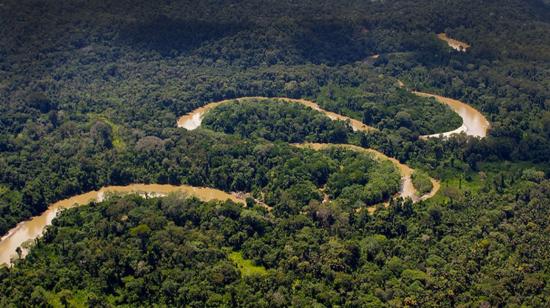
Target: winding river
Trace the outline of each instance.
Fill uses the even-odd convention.
[[[26,221],[21,222],[0,239],[0,264],[10,264],[12,258],[17,257],[16,248],[23,246],[21,256],[26,254],[25,244],[41,236],[46,226],[50,225],[53,220],[60,210],[103,200],[105,196],[111,193],[123,194],[136,193],[144,197],[158,197],[177,192],[196,197],[203,201],[220,200],[231,200],[237,203],[246,204],[245,200],[246,194],[238,193],[229,193],[216,189],[204,187],[195,187],[184,185],[178,186],[154,184],[133,184],[126,186],[110,186],[94,191],[71,197],[52,204],[45,212]],[[389,160],[397,167],[400,172],[402,180],[399,196],[404,198],[409,197],[415,202],[428,199],[434,196],[440,188],[439,181],[432,179],[433,188],[431,192],[420,197],[412,183],[411,176],[415,170],[395,159],[375,150],[347,144],[329,144],[307,143],[293,145],[299,147],[320,150],[332,147],[344,147],[351,150],[368,153],[379,159]],[[458,129],[445,133],[423,136],[421,138],[448,136],[455,133],[464,132],[469,135],[481,137],[485,137],[490,123],[475,109],[459,101],[432,94],[420,92],[412,92],[417,95],[425,97],[433,97],[440,102],[448,105],[463,118],[463,125]],[[324,114],[332,120],[340,120],[349,122],[354,131],[370,132],[377,129],[351,118],[322,109],[317,103],[302,99],[277,98],[269,98],[277,101],[301,104]],[[207,104],[180,118],[177,123],[178,127],[193,130],[200,127],[204,114],[219,105],[235,101],[234,99]],[[235,100],[243,102],[250,102],[267,99],[266,97],[243,97]],[[404,85],[400,81],[400,87]],[[263,206],[267,206],[259,202]]]
[[[294,144],[295,147],[308,148],[316,150],[321,150],[328,149],[332,147],[336,147],[345,148],[353,151],[365,153],[372,155],[377,159],[391,161],[396,166],[400,173],[401,177],[401,186],[397,197],[410,198],[415,202],[428,199],[434,196],[438,191],[440,187],[440,182],[430,177],[433,186],[432,190],[427,194],[420,196],[412,183],[412,179],[411,177],[415,170],[400,162],[396,159],[388,156],[381,152],[370,148],[364,148],[359,146],[348,144],[336,144],[314,143],[306,143],[302,144]]]
[[[217,102],[210,103],[193,111],[186,115],[180,117],[177,123],[179,128],[184,128],[188,130],[193,130],[201,126],[203,115],[204,117],[205,113],[221,105],[237,101],[240,102],[250,102],[269,99],[280,102],[300,104],[322,113],[333,120],[349,121],[351,126],[354,131],[362,131],[367,132],[377,130],[376,128],[367,125],[357,120],[332,112],[324,110],[317,104],[311,101],[302,99],[280,98],[276,97],[272,98],[256,96],[257,97],[241,97],[241,98],[225,100]]]
[[[171,193],[181,193],[196,197],[203,201],[220,200],[231,200],[237,203],[245,204],[244,198],[237,196],[237,194],[230,194],[220,190],[204,187],[195,187],[184,185],[179,186],[154,184],[133,184],[126,186],[111,186],[105,187],[99,190],[82,194],[65,199],[50,205],[48,209],[40,215],[20,223],[14,228],[9,231],[0,241],[0,264],[9,264],[11,258],[16,257],[16,248],[41,236],[46,226],[51,224],[52,221],[61,210],[104,200],[105,196],[111,193],[124,194],[136,193],[144,197],[156,197],[165,196]],[[22,248],[22,256],[26,255],[26,249]]]
[[[322,109],[314,102],[302,99],[278,98],[254,97],[244,97],[239,99],[225,100],[218,102],[210,103],[183,116],[178,121],[178,127],[184,128],[188,130],[194,130],[201,126],[204,115],[209,111],[221,105],[236,101],[252,103],[256,101],[270,99],[276,101],[288,103],[298,103],[320,112],[326,115],[333,120],[337,120],[348,121],[354,130],[369,132],[377,129],[369,126],[357,120]],[[415,202],[427,199],[435,195],[439,189],[439,182],[431,178],[433,188],[431,192],[423,196],[419,196],[412,183],[411,175],[413,174],[414,170],[408,166],[399,162],[397,159],[389,157],[382,153],[373,149],[347,144],[331,144],[309,143],[303,144],[293,144],[294,146],[303,147],[319,150],[337,146],[360,152],[368,153],[375,156],[376,158],[389,160],[397,167],[400,172],[402,180],[399,196],[405,198],[409,197]]]
[[[423,92],[413,91],[413,93],[419,96],[435,98],[439,102],[447,105],[462,118],[463,124],[458,128],[451,131],[421,136],[420,138],[424,139],[438,137],[448,137],[454,134],[458,134],[463,132],[470,136],[485,138],[490,127],[490,123],[479,111],[467,104],[457,100],[433,94]]]
[[[411,93],[421,97],[433,98],[437,101],[448,106],[456,113],[460,116],[463,122],[459,128],[446,132],[420,136],[419,138],[425,140],[429,138],[445,138],[455,134],[465,133],[467,135],[476,137],[485,138],[490,127],[490,123],[483,114],[476,109],[465,103],[458,100],[453,99],[435,94],[417,91],[411,91]],[[401,80],[397,80],[397,83],[400,88],[406,88],[406,85]]]

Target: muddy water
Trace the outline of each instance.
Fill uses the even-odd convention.
[[[9,264],[11,258],[16,257],[16,248],[22,246],[26,242],[32,241],[41,235],[45,227],[50,224],[60,210],[86,204],[95,201],[102,201],[110,193],[137,193],[145,197],[154,197],[163,196],[173,192],[180,192],[194,196],[204,201],[229,199],[245,205],[244,197],[238,194],[230,194],[216,189],[188,186],[184,185],[180,186],[151,184],[133,184],[128,186],[109,186],[97,191],[90,192],[66,199],[53,204],[43,213],[19,224],[0,239],[0,264]],[[436,194],[439,189],[439,182],[431,178],[434,187],[431,192],[423,196],[418,196],[411,179],[413,169],[382,153],[372,149],[368,149],[352,145],[316,144],[300,144],[301,147],[310,147],[317,150],[335,146],[344,147],[357,151],[369,153],[380,159],[387,159],[393,162],[401,173],[402,181],[399,197],[410,197],[414,202],[430,198]],[[484,137],[489,124],[481,114],[464,103],[435,95],[419,92],[414,92],[419,96],[433,96],[438,100],[447,104],[463,117],[465,125],[464,130],[469,134],[475,134]],[[276,98],[273,100],[291,103],[298,103],[323,113],[333,120],[339,120],[348,121],[354,130],[368,132],[376,129],[356,120],[331,112],[322,109],[315,102],[299,99]],[[212,103],[197,109],[179,119],[177,126],[191,130],[199,127],[206,112],[222,104],[233,101],[232,99],[219,102]],[[248,97],[236,100],[243,101],[257,99],[268,99],[264,97]],[[26,249],[22,250],[22,256],[26,255]],[[464,117],[474,119],[468,122]],[[263,206],[270,209],[267,205],[259,203]]]
[[[177,123],[178,127],[184,128],[188,130],[193,130],[199,127],[206,112],[219,106],[219,105],[236,101],[243,102],[258,100],[265,100],[270,99],[278,102],[293,103],[297,103],[318,111],[324,114],[328,117],[333,120],[349,121],[351,126],[354,131],[364,131],[366,132],[376,130],[376,128],[367,125],[357,120],[332,112],[324,110],[314,102],[302,99],[278,98],[256,97],[243,97],[243,98],[221,101],[208,104],[200,108],[196,109],[190,113],[179,118]]]
[[[486,137],[488,131],[490,127],[490,123],[479,111],[467,104],[457,100],[434,94],[416,91],[412,91],[413,94],[423,97],[433,97],[439,102],[447,105],[462,118],[463,124],[458,128],[454,130],[446,132],[420,136],[421,139],[435,138],[440,137],[446,137],[464,132],[468,135],[482,138]],[[405,84],[401,81],[397,79],[397,83],[400,88],[405,88]]]
[[[302,99],[278,98],[254,97],[246,97],[232,100],[226,100],[205,105],[182,117],[178,121],[178,126],[189,130],[193,130],[201,126],[202,118],[206,112],[223,104],[235,101],[244,102],[254,100],[258,100],[273,99],[271,100],[291,103],[298,103],[320,112],[321,112],[331,119],[336,120],[348,121],[355,131],[362,131],[369,132],[377,129],[364,124],[359,121],[333,112],[327,111],[321,108],[314,102]],[[356,151],[367,152],[380,159],[386,159],[391,161],[400,171],[402,178],[402,182],[399,196],[405,198],[409,197],[415,202],[427,199],[435,195],[439,189],[439,184],[435,179],[431,179],[434,186],[433,190],[425,196],[419,196],[412,183],[411,176],[414,170],[395,159],[387,156],[382,153],[375,150],[360,147],[352,145],[342,144],[338,145],[328,144],[306,143],[308,144],[295,144],[295,146],[312,148],[318,150],[333,146],[345,147]],[[449,100],[455,102],[454,100],[447,99],[442,97],[436,97],[436,99]],[[424,95],[424,93],[417,92],[416,95]],[[399,81],[400,86],[404,87],[403,83]],[[468,105],[456,101],[456,102],[469,107]]]
[[[347,144],[332,144],[310,143],[306,143],[302,144],[294,144],[296,147],[309,148],[316,150],[321,150],[333,147],[339,147],[348,149],[359,152],[367,153],[373,155],[375,158],[383,160],[390,160],[398,169],[401,175],[401,185],[399,193],[399,197],[406,198],[411,198],[415,202],[433,197],[438,191],[440,186],[438,181],[434,179],[431,179],[433,186],[432,191],[425,195],[419,197],[417,191],[412,183],[412,179],[411,177],[414,170],[408,166],[399,162],[397,159],[389,157],[382,153],[373,149],[360,147],[358,146]]]
[[[465,52],[468,48],[472,47],[470,45],[464,42],[448,37],[446,33],[440,33],[436,36],[441,40],[444,41],[452,48],[458,51],[460,51]]]
[[[436,137],[447,137],[451,135],[463,132],[468,135],[482,138],[486,137],[488,129],[490,128],[490,123],[479,111],[469,105],[457,100],[433,94],[413,91],[414,94],[424,97],[432,97],[442,103],[447,105],[462,118],[463,122],[462,126],[452,131],[430,135],[420,136],[424,139]]]
[[[0,264],[10,264],[10,258],[17,257],[16,248],[41,236],[46,226],[50,224],[60,210],[77,206],[87,204],[93,201],[102,201],[109,193],[118,193],[122,194],[135,193],[139,194],[144,197],[155,197],[164,196],[176,192],[180,192],[187,195],[194,196],[203,201],[220,200],[225,200],[229,199],[238,203],[244,204],[243,199],[231,194],[216,189],[200,187],[151,184],[134,184],[127,186],[111,186],[103,188],[98,191],[94,191],[75,196],[52,204],[47,210],[40,215],[36,216],[29,220],[21,222],[0,240]],[[26,251],[24,248],[22,256],[26,255]]]
[[[208,104],[202,107],[198,108],[194,110],[190,113],[179,118],[176,125],[180,128],[184,128],[188,130],[193,130],[201,126],[203,116],[210,110],[215,108],[222,104],[233,101],[231,100],[226,100],[222,101]]]

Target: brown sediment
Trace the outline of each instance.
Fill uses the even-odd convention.
[[[332,120],[339,120],[349,122],[354,131],[358,131],[369,132],[378,129],[367,125],[355,119],[322,109],[319,105],[312,101],[302,99],[298,99],[275,97],[271,98],[267,97],[241,97],[243,98],[225,100],[208,104],[193,111],[179,118],[178,123],[178,127],[185,128],[188,130],[193,130],[197,128],[201,125],[203,116],[209,111],[223,104],[237,101],[240,102],[248,102],[256,100],[272,100],[277,102],[296,103],[303,105],[324,114]]]
[[[265,97],[245,97],[234,99],[211,103],[196,109],[190,113],[179,118],[178,121],[178,126],[192,131],[201,125],[204,114],[220,105],[236,101],[243,102],[257,100],[266,100],[270,99],[275,101],[291,103],[298,103],[320,112],[324,114],[332,120],[339,120],[349,122],[354,131],[370,132],[378,130],[375,128],[367,125],[355,119],[322,109],[319,105],[312,101],[301,99],[282,98],[278,97],[271,98]],[[468,135],[484,138],[487,134],[490,125],[488,121],[479,111],[467,104],[457,100],[434,94],[416,91],[411,92],[422,97],[433,97],[439,102],[447,105],[463,119],[463,125],[455,130],[429,135],[420,136],[421,139],[440,137],[447,137],[453,134],[464,132]],[[398,86],[404,88],[405,84],[401,81],[397,80]]]
[[[440,188],[439,182],[435,179],[431,179],[432,183],[434,184],[432,190],[427,194],[422,196],[418,196],[418,192],[414,187],[411,176],[414,171],[415,170],[400,162],[396,159],[388,156],[376,150],[348,144],[336,144],[314,143],[304,143],[300,144],[293,144],[294,146],[302,148],[309,148],[315,150],[322,150],[334,147],[339,147],[359,152],[371,154],[376,158],[382,160],[389,160],[397,167],[401,175],[401,187],[399,193],[399,197],[406,198],[411,198],[415,202],[428,199],[434,196]]]
[[[420,136],[420,139],[424,139],[442,137],[448,137],[454,134],[458,134],[463,132],[470,136],[485,138],[490,127],[490,123],[481,112],[467,104],[458,100],[453,99],[435,94],[417,91],[412,91],[412,93],[418,96],[423,97],[433,98],[440,103],[448,105],[450,108],[462,118],[463,124],[456,129],[451,131],[427,135]],[[401,88],[405,88],[405,84],[401,80],[397,80],[398,86]]]
[[[126,186],[109,186],[96,191],[89,192],[68,198],[57,202],[50,205],[46,211],[41,214],[30,219],[22,222],[8,232],[0,241],[0,264],[9,264],[11,258],[16,257],[16,248],[22,246],[26,242],[31,241],[42,235],[42,233],[46,226],[51,224],[52,220],[56,217],[60,210],[87,204],[95,201],[100,202],[109,194],[126,194],[135,193],[145,197],[154,197],[165,196],[171,193],[181,193],[185,195],[196,197],[204,202],[215,200],[228,200],[245,205],[245,199],[233,194],[227,193],[221,190],[205,187],[196,187],[185,185],[178,186],[172,185],[150,184],[133,184]],[[26,255],[26,249],[22,248],[22,256]],[[260,205],[270,209],[267,205],[260,203]]]
[[[400,80],[397,80],[397,83],[400,88],[405,88],[405,84]]]
[[[19,224],[8,232],[0,241],[0,264],[10,264],[10,258],[15,257],[15,249],[26,242],[31,241],[40,236],[46,226],[50,224],[53,219],[61,209],[68,208],[103,200],[105,194],[114,193],[137,193],[145,197],[153,197],[164,196],[170,193],[179,192],[196,197],[204,201],[219,200],[229,200],[246,205],[245,198],[250,194],[236,193],[230,194],[216,189],[205,187],[195,187],[184,185],[179,186],[154,184],[134,184],[126,186],[111,186],[62,200],[49,206],[47,210],[41,214]],[[323,113],[332,120],[348,121],[355,131],[370,132],[377,129],[369,126],[357,120],[322,109],[314,102],[302,99],[255,97],[245,97],[232,100],[226,100],[205,105],[178,119],[177,126],[191,130],[198,128],[201,124],[203,115],[210,110],[222,104],[234,101],[262,100],[271,99],[277,101],[292,103],[298,103]],[[305,143],[294,145],[300,147],[306,147],[318,150],[334,147],[343,147],[348,149],[372,154],[376,158],[390,160],[400,171],[402,182],[399,196],[405,198],[409,197],[415,202],[428,199],[434,196],[440,188],[439,181],[431,179],[433,186],[431,192],[420,197],[412,184],[411,176],[414,170],[395,159],[375,150],[347,144],[331,144]],[[475,115],[480,124],[474,129],[467,127],[466,133],[484,137],[489,127],[489,122],[475,109],[459,101],[432,94],[414,91],[415,95],[432,97],[441,102],[447,104],[463,117],[460,110],[467,110],[466,114]],[[271,208],[259,200],[254,200],[260,205],[271,211]],[[377,207],[368,207],[367,209],[371,214]],[[328,196],[324,194],[323,203],[328,202]],[[400,88],[405,86],[402,82],[398,81]],[[23,249],[22,256],[27,252]],[[427,138],[431,136],[423,136]]]
[[[430,180],[432,184],[432,190],[428,193],[424,195],[420,196],[419,200],[426,200],[431,198],[435,196],[435,195],[440,189],[440,181],[436,180],[437,179],[430,178]]]
[[[359,121],[333,112],[327,111],[321,108],[315,103],[311,101],[302,99],[255,97],[244,97],[242,98],[222,101],[208,104],[182,117],[178,121],[178,127],[183,127],[192,130],[198,128],[201,124],[202,118],[207,111],[215,108],[223,104],[237,101],[241,102],[245,101],[270,99],[275,101],[279,101],[293,103],[298,103],[323,113],[331,119],[336,120],[348,121],[354,130],[359,131],[369,132],[376,129],[365,124]],[[402,178],[402,182],[399,196],[405,198],[410,198],[415,202],[427,199],[435,194],[439,188],[438,184],[434,185],[434,189],[427,196],[418,196],[417,192],[412,183],[411,176],[414,170],[404,164],[400,163],[397,159],[389,157],[384,154],[373,149],[369,149],[347,144],[330,144],[307,143],[303,144],[295,144],[295,146],[302,147],[308,147],[317,150],[324,149],[333,146],[344,147],[352,150],[364,152],[371,154],[380,159],[390,160],[399,170]],[[329,200],[325,192],[321,191],[323,194],[323,201],[325,204]],[[405,85],[400,81],[398,81],[401,87]],[[433,178],[432,183],[438,183]]]
[[[439,102],[447,105],[462,118],[463,124],[458,128],[454,130],[446,132],[421,136],[420,138],[424,139],[436,137],[447,137],[454,134],[458,134],[463,132],[470,136],[485,138],[490,127],[489,121],[478,110],[463,102],[453,99],[434,94],[422,92],[413,91],[414,94],[423,97],[430,97],[434,98]]]
[[[200,107],[185,115],[180,117],[177,122],[177,126],[180,128],[184,128],[188,130],[193,130],[197,128],[201,125],[204,114],[210,110],[215,108],[224,103],[230,102],[234,100],[226,100],[218,102],[210,103],[204,106]]]
[[[444,41],[452,48],[458,51],[460,51],[464,52],[471,47],[470,45],[464,42],[448,37],[446,33],[440,33],[436,36],[441,40]]]

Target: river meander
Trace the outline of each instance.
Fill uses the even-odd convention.
[[[249,102],[268,99],[280,102],[300,104],[322,113],[333,120],[349,121],[351,126],[354,131],[362,131],[367,132],[377,130],[376,128],[369,126],[355,119],[322,109],[317,103],[303,99],[282,98],[276,97],[277,98],[257,97],[243,97],[241,98],[224,100],[222,101],[210,103],[202,107],[196,109],[186,115],[179,118],[178,122],[178,127],[187,129],[188,130],[193,130],[201,126],[202,119],[207,112],[221,105],[237,101],[242,102]]]
[[[100,202],[110,193],[126,194],[137,193],[144,197],[157,197],[179,192],[187,195],[196,197],[203,201],[220,200],[231,200],[245,205],[244,194],[229,193],[216,189],[205,187],[195,187],[184,185],[179,186],[154,184],[133,184],[126,186],[109,186],[96,191],[89,192],[68,198],[51,204],[45,212],[28,220],[22,222],[8,232],[0,241],[0,264],[9,264],[11,259],[17,256],[16,249],[41,236],[46,226],[50,225],[53,220],[60,210],[87,204],[95,201]],[[458,129],[448,132],[420,137],[427,138],[441,136],[448,136],[455,133],[464,132],[469,135],[480,137],[485,137],[490,124],[480,112],[466,104],[459,101],[432,94],[420,92],[412,92],[417,95],[427,97],[433,97],[437,100],[448,105],[463,118],[463,125]],[[440,186],[438,180],[432,179],[433,188],[431,192],[420,197],[412,183],[411,176],[414,170],[408,166],[375,150],[347,144],[343,145],[327,144],[298,144],[294,146],[307,147],[318,150],[334,146],[344,147],[355,151],[359,151],[371,154],[377,158],[390,160],[400,170],[402,181],[399,196],[405,198],[410,198],[415,202],[433,197],[438,191]],[[324,114],[332,120],[340,120],[349,122],[354,131],[370,132],[376,129],[354,119],[322,109],[314,102],[301,99],[279,98],[271,98],[277,101],[301,104]],[[206,112],[218,106],[235,100],[226,100],[218,102],[211,103],[197,109],[179,118],[177,126],[191,131],[201,126],[202,119]],[[264,97],[246,97],[237,99],[241,101],[250,101],[268,99]],[[26,250],[22,248],[22,256],[26,255]]]
[[[181,193],[187,195],[196,197],[202,201],[221,200],[231,200],[235,202],[245,204],[244,200],[235,194],[230,194],[220,190],[204,187],[195,187],[184,185],[179,186],[155,184],[134,184],[126,186],[109,186],[96,191],[89,192],[68,198],[52,204],[48,208],[45,212],[28,220],[22,222],[8,232],[0,241],[0,264],[10,264],[10,258],[16,257],[16,248],[21,246],[26,242],[31,241],[40,236],[43,232],[46,226],[51,224],[52,221],[61,210],[104,200],[105,196],[111,193],[124,194],[134,193],[147,197],[156,197],[165,196],[171,193]],[[26,252],[24,248],[22,252],[24,256]]]
[[[423,97],[431,97],[442,103],[447,105],[462,118],[463,124],[458,128],[451,131],[421,136],[420,138],[424,139],[438,137],[448,137],[454,134],[458,134],[463,132],[470,136],[485,138],[490,127],[489,121],[476,109],[467,104],[457,100],[433,94],[423,92],[413,91],[414,94]]]

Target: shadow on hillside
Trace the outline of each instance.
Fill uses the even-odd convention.
[[[301,24],[301,28],[294,36],[293,41],[295,46],[300,52],[303,58],[310,62],[318,64],[322,63],[329,64],[342,64],[349,63],[366,58],[371,54],[368,37],[368,30],[360,25],[346,21],[334,20],[313,20]]]
[[[142,23],[138,23],[130,25],[123,29],[121,35],[122,41],[137,48],[149,49],[157,51],[164,55],[172,55],[175,53],[184,53],[200,47],[204,42],[215,40],[232,35],[247,28],[247,24],[229,23],[213,21],[195,20],[182,20],[172,19],[166,16],[161,16],[153,20]]]

